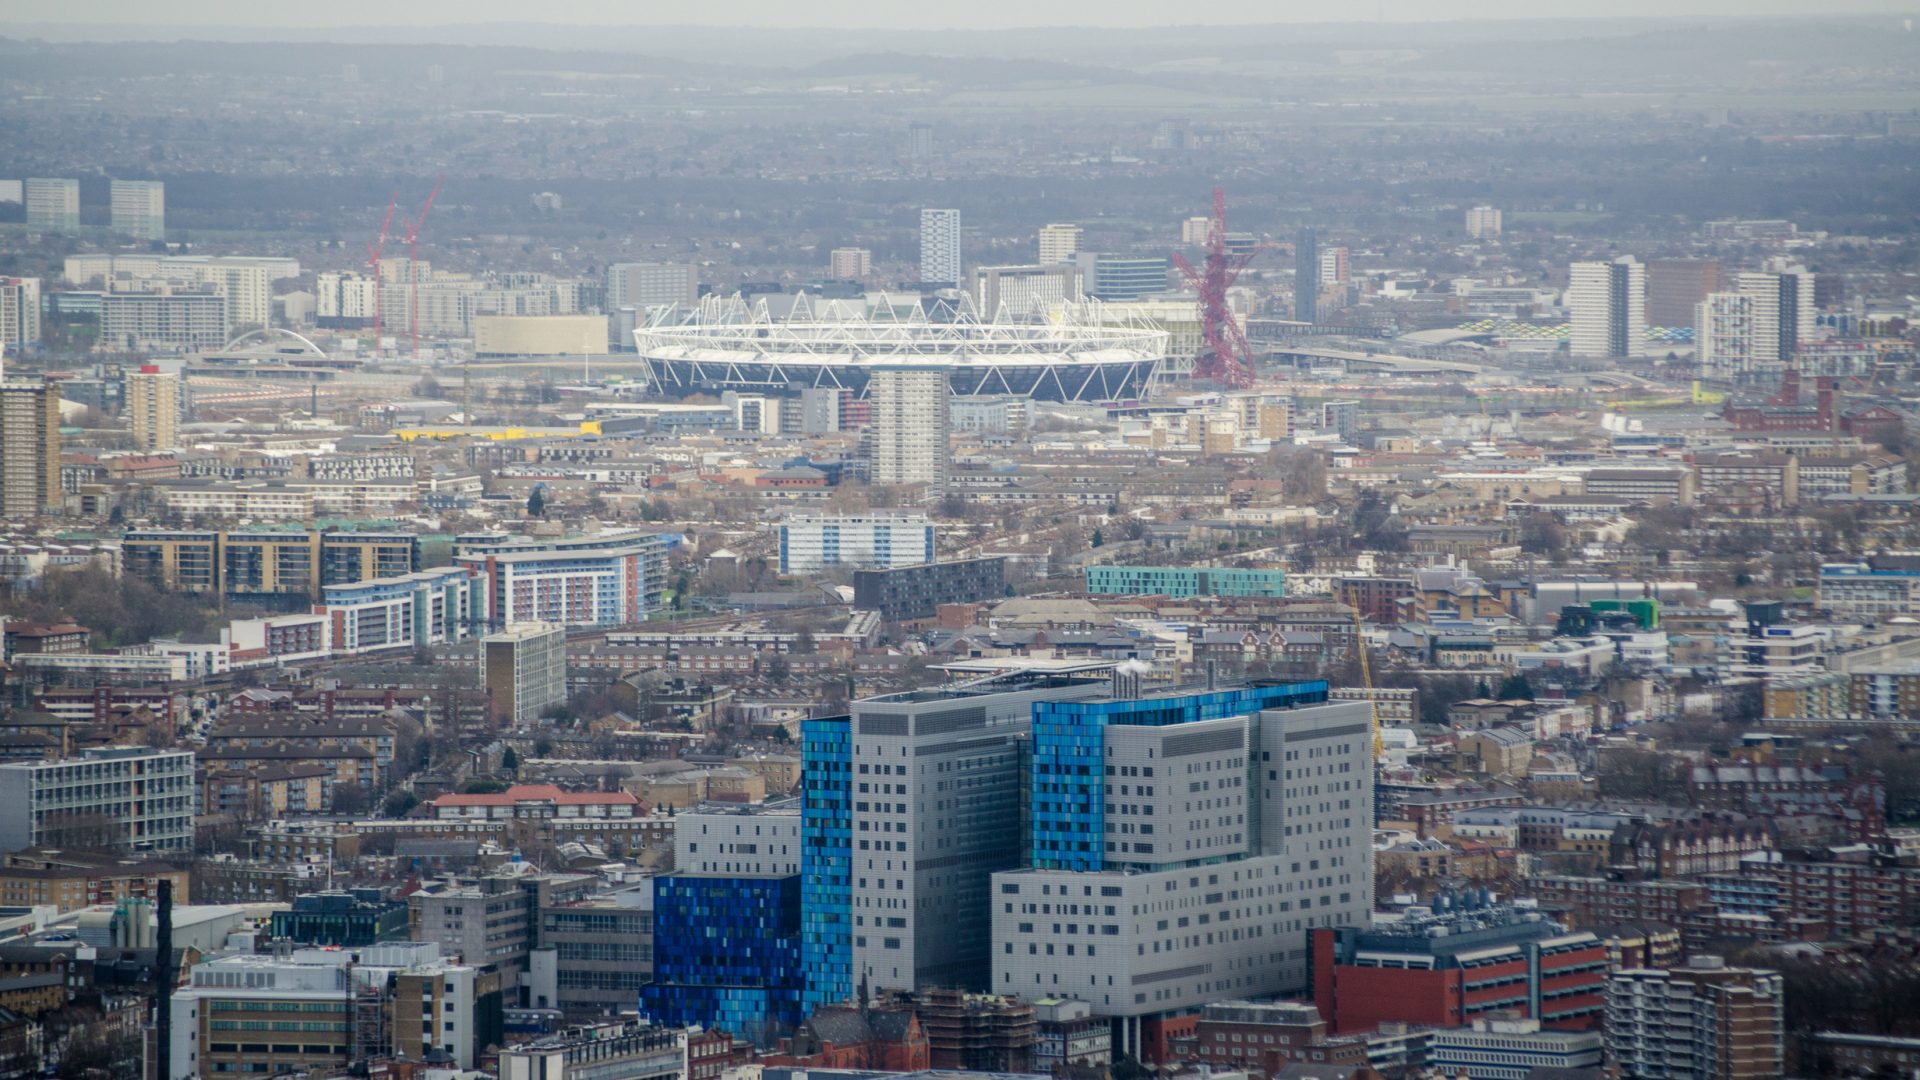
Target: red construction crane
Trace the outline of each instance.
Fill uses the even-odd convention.
[[[1228,253],[1224,187],[1213,188],[1213,211],[1205,247],[1204,270],[1197,270],[1177,252],[1173,260],[1197,291],[1203,344],[1191,374],[1195,380],[1207,380],[1228,389],[1244,389],[1254,384],[1250,347],[1228,304],[1228,291],[1253,255],[1252,251],[1236,254]]]
[[[409,280],[410,351],[414,358],[418,358],[418,314],[417,291],[418,278],[417,261],[417,239],[444,181],[444,173],[437,180],[419,215],[410,221],[406,238],[409,260],[408,274]]]
[[[375,287],[373,312],[374,348],[378,352],[382,325],[381,258],[397,205],[397,189],[391,196],[389,206],[377,237],[368,247],[369,262]]]

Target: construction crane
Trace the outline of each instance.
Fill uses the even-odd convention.
[[[368,244],[369,265],[371,269],[375,291],[373,309],[374,349],[378,351],[382,327],[382,278],[381,261],[385,245],[397,206],[397,189],[392,195],[377,238]]]
[[[1227,252],[1226,208],[1224,187],[1213,188],[1213,207],[1205,249],[1204,269],[1198,271],[1178,252],[1172,258],[1185,277],[1197,290],[1203,345],[1192,372],[1192,378],[1211,381],[1227,389],[1246,389],[1254,384],[1249,345],[1228,304],[1228,292],[1251,257],[1252,250],[1235,255]]]
[[[1359,661],[1363,688],[1369,711],[1369,725],[1372,736],[1374,760],[1377,765],[1384,757],[1384,744],[1380,730],[1379,717],[1366,640],[1364,635],[1362,613],[1357,605],[1349,605],[1352,618],[1355,648]]]
[[[409,222],[406,240],[408,249],[410,352],[413,358],[418,359],[418,312],[417,287],[419,274],[417,268],[417,238],[430,212],[444,181],[444,174],[440,174],[419,215]]]

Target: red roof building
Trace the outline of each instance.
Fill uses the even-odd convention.
[[[642,815],[642,803],[629,792],[570,792],[549,784],[516,784],[499,793],[442,795],[430,802],[434,818],[441,820],[633,819]]]

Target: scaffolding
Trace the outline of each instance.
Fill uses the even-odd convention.
[[[995,1072],[1029,1072],[1038,1029],[1032,1005],[993,995],[970,994],[954,989],[933,989],[920,996],[917,1011],[929,1042],[930,1066],[935,1069]]]

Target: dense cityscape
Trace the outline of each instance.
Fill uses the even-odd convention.
[[[950,29],[474,23],[388,27],[67,22],[47,9],[0,35],[0,1078],[523,1080],[1731,1080],[1920,1076],[1920,40],[1904,15],[1410,20],[1383,7],[1376,22]]]

